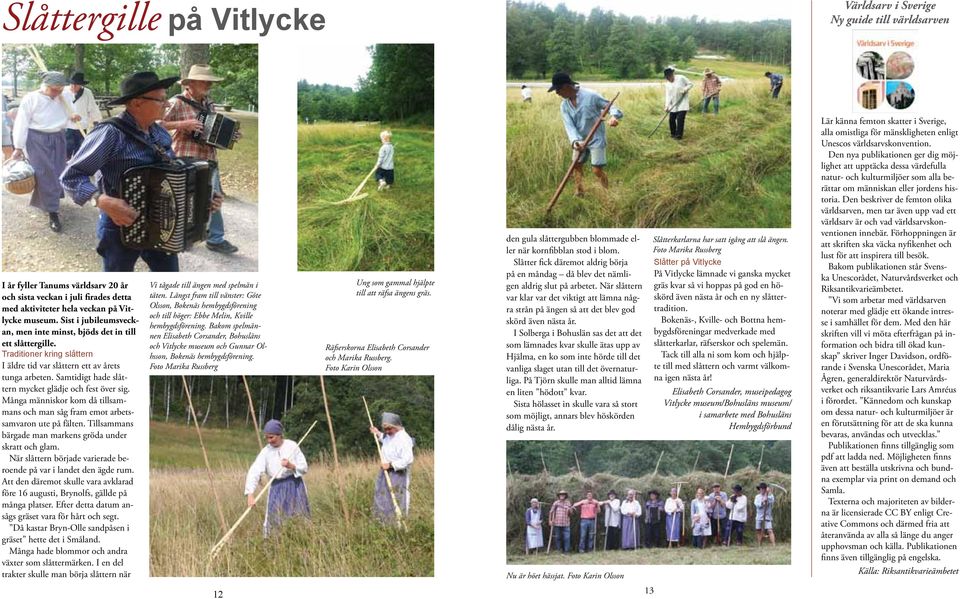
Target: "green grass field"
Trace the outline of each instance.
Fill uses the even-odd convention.
[[[699,78],[691,77],[694,86],[683,141],[672,140],[666,120],[652,137],[647,138],[663,115],[663,91],[658,88],[624,88],[617,103],[626,115],[619,128],[607,128],[609,190],[603,190],[590,171],[585,168],[585,197],[575,198],[572,178],[550,216],[545,213],[546,205],[569,166],[572,153],[559,116],[559,97],[536,88],[533,104],[523,105],[515,88],[507,91],[507,223],[509,227],[790,227],[791,154],[790,83],[788,78],[777,102],[769,98],[769,81],[762,77],[764,66],[757,65],[760,76],[724,84],[719,116],[699,114]],[[613,97],[616,87],[599,90],[607,97]]]
[[[373,484],[377,469],[375,461],[340,457],[350,521],[349,527],[343,519],[331,456],[307,456],[311,466],[305,478],[311,509],[311,519],[288,520],[279,533],[265,539],[262,535],[265,498],[253,509],[216,560],[208,564],[208,551],[222,537],[215,502],[193,427],[155,422],[151,423],[150,542],[150,567],[152,576],[433,576],[434,566],[433,454],[428,451],[418,451],[411,478],[411,510],[406,533],[380,524],[371,514]],[[204,429],[204,442],[210,457],[214,481],[230,527],[246,508],[243,487],[246,471],[259,450],[253,430]]]
[[[298,268],[302,271],[432,271],[434,267],[434,163],[433,130],[426,128],[391,128],[395,148],[396,180],[391,190],[376,192],[377,183],[372,176],[363,191],[369,193],[366,198],[345,204],[332,205],[347,198],[366,176],[376,162],[381,128],[389,128],[373,123],[324,123],[298,126]]]
[[[526,555],[512,552],[508,555],[508,563],[519,565],[629,565],[633,564],[656,565],[789,565],[791,561],[791,548],[789,543],[779,543],[773,547],[766,544],[759,548],[754,546],[732,547],[719,547],[711,546],[701,550],[690,547],[625,550],[597,551],[580,554],[575,552],[563,556],[553,548],[548,556],[542,548],[539,554]]]

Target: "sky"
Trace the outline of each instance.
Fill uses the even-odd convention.
[[[782,0],[738,0],[734,1],[714,0],[690,0],[683,2],[677,2],[625,0],[566,0],[562,2],[572,11],[587,15],[595,7],[631,16],[641,16],[653,21],[657,16],[686,18],[693,15],[715,21],[757,21],[766,19],[791,18],[791,2]],[[560,2],[553,0],[541,0],[541,3],[554,9]]]
[[[325,83],[355,88],[358,78],[367,74],[371,64],[371,57],[367,45],[359,44],[347,46],[333,45],[324,47],[324,53],[328,56],[335,57],[335,60],[308,60],[300,62],[298,78],[313,84],[321,84]],[[301,56],[314,56],[318,50],[316,46],[300,47]]]

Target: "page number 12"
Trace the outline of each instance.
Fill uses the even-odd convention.
[[[223,599],[224,595],[222,590],[214,590],[213,595],[214,599]]]

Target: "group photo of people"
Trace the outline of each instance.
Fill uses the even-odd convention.
[[[507,559],[508,563],[661,564],[790,564],[790,442],[780,441],[512,441],[507,443]]]
[[[660,8],[637,6],[628,14],[605,6],[601,0],[576,0],[560,3],[507,2],[506,77],[507,227],[588,227],[790,227],[790,161],[791,117],[790,64],[791,25],[788,8],[753,0],[719,12],[711,2],[694,1],[665,15]]]
[[[3,45],[3,145],[3,269],[9,271],[107,271],[256,271],[258,267],[257,167],[258,163],[258,45],[178,44],[151,45],[7,44]]]
[[[431,376],[156,376],[150,382],[150,571],[152,576],[433,576],[434,561],[434,382]],[[394,550],[382,552],[380,546],[391,546]]]

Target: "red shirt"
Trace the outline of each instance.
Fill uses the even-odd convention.
[[[591,519],[596,518],[599,504],[596,500],[593,499],[589,500],[583,500],[573,505],[580,508],[580,513],[581,519]]]

